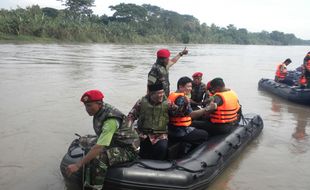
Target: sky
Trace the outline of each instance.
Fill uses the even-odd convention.
[[[213,23],[218,26],[223,27],[232,24],[238,28],[245,28],[251,32],[260,32],[263,30],[270,32],[275,30],[287,33],[293,33],[299,38],[310,40],[310,23],[309,14],[310,0],[228,0],[149,0],[95,0],[95,6],[93,10],[95,14],[101,15],[105,14],[110,15],[114,14],[108,7],[111,5],[115,5],[121,3],[133,3],[138,5],[147,4],[155,5],[167,10],[175,11],[181,14],[185,14],[192,15],[200,20],[201,23],[205,23],[210,26]],[[56,0],[0,0],[0,8],[10,9],[14,9],[18,6],[24,8],[31,5],[37,4],[41,7],[51,7],[59,9],[65,8],[61,4],[61,2]]]

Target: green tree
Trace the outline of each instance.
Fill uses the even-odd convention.
[[[48,17],[50,17],[54,19],[58,16],[58,10],[53,8],[47,7],[43,8],[42,7],[42,11],[44,14],[45,15]]]
[[[113,11],[115,11],[113,15],[113,18],[115,18],[115,20],[120,21],[131,22],[129,21],[137,22],[141,22],[146,21],[147,15],[147,11],[144,7],[133,4],[129,4],[121,3],[121,4],[113,6],[109,6],[109,8]]]
[[[93,8],[95,0],[58,0],[56,1],[60,1],[64,3],[63,6],[64,4],[67,8],[65,9],[68,10],[74,17],[75,18],[81,16],[91,16],[91,15],[93,12],[91,8],[92,6]]]
[[[139,5],[122,3],[110,7],[114,14],[110,17],[106,15],[96,15],[92,13],[91,8],[95,0],[57,0],[63,2],[66,7],[64,10],[57,10],[49,7],[41,8],[37,5],[25,8],[18,8],[14,10],[0,9],[0,39],[10,39],[19,36],[18,39],[22,39],[26,36],[45,37],[66,41],[97,42],[128,43],[215,43],[238,44],[256,44],[279,45],[293,45],[310,44],[310,41],[301,40],[293,34],[287,34],[278,31],[274,31],[270,33],[266,31],[258,32],[249,32],[244,28],[238,28],[231,24],[226,27],[220,27],[214,24],[209,26],[205,23],[200,24],[199,20],[193,16],[189,15],[183,15],[176,12],[163,9],[157,6],[147,4]]]

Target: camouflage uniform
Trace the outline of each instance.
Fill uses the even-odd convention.
[[[193,83],[191,95],[191,99],[198,103],[202,102],[204,94],[205,94],[205,84],[201,82],[199,85],[197,85],[194,83]]]
[[[139,153],[142,158],[149,159],[156,159],[161,160],[166,158],[166,155],[168,146],[168,142],[167,125],[169,121],[168,110],[173,109],[173,104],[170,104],[165,98],[161,104],[154,105],[152,104],[149,96],[148,95],[137,101],[137,102],[129,113],[127,118],[131,121],[138,120],[138,127],[140,135],[141,144],[140,145],[140,151]],[[160,150],[155,148],[159,145],[157,144],[162,144]]]
[[[145,103],[142,103],[148,101],[149,97],[148,95],[144,97],[143,97],[139,100],[136,103],[129,113],[127,117],[129,120],[133,121],[138,120],[138,125],[139,133],[146,135],[150,137],[150,139],[154,139],[154,142],[157,142],[157,138],[159,140],[163,139],[167,139],[167,125],[169,120],[168,115],[168,110],[172,109],[172,104],[168,103],[167,100],[164,100],[161,105],[166,108],[163,108],[163,113],[159,115],[148,115],[154,119],[147,121],[149,122],[154,121],[152,122],[156,122],[159,124],[163,122],[164,124],[165,122],[165,129],[161,129],[157,132],[153,132],[158,130],[152,128],[154,127],[148,128],[151,126],[144,127],[143,124],[145,121],[145,117],[147,117],[145,109],[143,105]]]
[[[170,88],[169,75],[168,69],[163,63],[157,62],[155,63],[154,63],[149,73],[148,74],[148,85],[158,83],[159,81],[163,83],[164,91],[165,91],[165,95],[168,97],[170,92]]]
[[[109,146],[104,148],[101,154],[95,159],[91,162],[90,166],[91,184],[100,184],[102,185],[107,168],[116,164],[119,164],[131,161],[135,159],[137,155],[136,150],[139,145],[139,140],[138,136],[136,132],[133,128],[128,126],[125,122],[126,121],[125,116],[117,109],[106,103],[104,103],[102,109],[94,116],[93,121],[93,126],[98,138],[102,132],[105,120],[106,121],[113,118],[120,122],[120,126],[114,134],[111,142]]]

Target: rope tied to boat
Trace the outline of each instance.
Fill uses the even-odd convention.
[[[208,168],[213,167],[217,165],[218,165],[218,161],[220,160],[220,156],[219,158],[215,164],[209,165],[205,162],[204,161],[200,163],[201,165],[201,169],[194,170],[178,165],[178,163],[174,160],[170,161],[171,165],[171,166],[164,168],[162,168],[154,167],[142,162],[139,160],[135,160],[129,163],[122,164],[120,165],[115,166],[117,167],[130,167],[134,165],[139,165],[147,169],[149,169],[159,171],[165,171],[175,169],[182,170],[191,173],[199,173],[203,172]]]

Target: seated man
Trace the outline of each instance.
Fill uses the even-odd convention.
[[[163,83],[159,82],[154,84],[148,85],[148,94],[137,101],[137,102],[129,113],[127,118],[130,125],[136,120],[138,120],[138,126],[137,130],[139,134],[140,138],[140,157],[147,159],[151,159],[162,160],[166,159],[168,146],[168,131],[167,127],[169,120],[168,111],[169,105],[165,93]]]
[[[295,83],[291,80],[287,80],[286,77],[288,72],[287,70],[287,66],[292,62],[291,59],[287,58],[289,59],[287,59],[282,63],[277,66],[277,68],[275,76],[275,81],[281,83],[283,83],[288,85],[292,85]]]
[[[195,128],[191,126],[192,122],[192,119],[198,118],[208,113],[209,109],[215,109],[213,102],[207,107],[199,110],[193,111],[190,105],[189,99],[186,95],[190,94],[192,89],[192,80],[187,77],[183,77],[178,80],[177,86],[177,91],[170,94],[168,98],[172,104],[176,105],[178,109],[169,110],[169,137],[173,138],[174,140],[183,142],[187,142],[195,146],[199,145],[208,139],[208,133],[204,130]]]
[[[236,93],[233,91],[225,87],[225,84],[222,78],[214,78],[210,83],[213,94],[214,92],[213,100],[216,105],[216,109],[213,110],[209,116],[210,126],[207,127],[207,131],[213,135],[230,133],[238,124],[241,116],[241,107]]]
[[[197,106],[203,106],[204,101],[207,97],[204,96],[209,94],[206,93],[206,86],[202,81],[202,79],[203,73],[199,72],[197,72],[192,75],[193,81],[192,86],[191,97],[190,102],[191,100],[191,106],[193,110],[197,110],[200,108]]]

